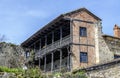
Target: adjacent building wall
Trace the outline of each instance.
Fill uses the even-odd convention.
[[[120,58],[119,60],[115,60],[110,62],[99,65],[91,67],[90,66],[90,71],[88,67],[86,74],[88,78],[119,78],[120,76]]]
[[[117,25],[115,25],[114,28],[114,36],[120,38],[120,27]]]
[[[101,22],[99,22],[96,24],[95,33],[95,46],[96,52],[95,50],[96,54],[96,64],[103,63],[109,61],[113,59],[113,53],[111,52],[109,47],[108,46],[108,45],[102,35],[103,35],[102,31],[102,27]]]
[[[113,55],[113,59],[114,59],[114,55],[119,55],[120,57],[120,39],[115,37],[104,35],[103,37],[106,43]]]

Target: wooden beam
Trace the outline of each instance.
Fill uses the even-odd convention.
[[[41,40],[40,38],[40,42],[39,45],[40,43],[39,50],[40,52],[41,48]]]
[[[44,61],[44,72],[46,72],[46,56],[45,54]]]
[[[96,24],[96,22],[88,21],[78,19],[68,18],[63,18],[66,20],[70,20],[74,21],[83,22],[91,24]]]
[[[62,59],[62,49],[60,49],[60,71],[61,71]]]
[[[52,57],[51,62],[51,73],[53,71],[54,59],[54,53],[52,51],[51,56],[52,56],[51,59]]]
[[[45,48],[47,45],[47,35],[45,35]]]
[[[70,21],[70,41],[73,42],[73,28],[72,24],[73,22],[71,18]]]
[[[70,65],[68,64],[70,64],[69,59],[69,47],[67,47],[68,56],[67,57],[67,65],[68,71],[70,69]]]
[[[52,31],[52,45],[54,42],[54,31]]]
[[[39,67],[41,70],[41,60],[39,56]]]

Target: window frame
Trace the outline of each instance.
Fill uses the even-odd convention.
[[[31,52],[27,51],[26,50],[25,55],[26,58],[30,57],[30,53]]]
[[[83,37],[87,37],[87,28],[85,27],[79,27],[79,36]]]
[[[80,62],[83,63],[88,63],[88,53],[86,52],[80,52]],[[85,55],[83,57],[83,54],[87,54]],[[84,60],[83,61],[83,59],[84,59]]]

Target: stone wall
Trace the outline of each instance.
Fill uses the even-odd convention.
[[[113,60],[113,54],[110,49],[108,45],[108,43],[106,43],[106,41],[103,36],[102,27],[102,26],[101,22],[97,22],[95,26],[95,52],[96,56],[95,54],[96,58],[95,56],[96,62],[96,64],[104,63],[109,61]]]
[[[77,70],[72,73],[76,73],[80,71],[85,71],[86,76],[89,78],[120,78],[120,59],[116,59],[102,64],[100,64],[94,65],[89,67]]]
[[[114,59],[113,54],[110,50],[109,46],[108,45],[102,36],[100,37],[99,38],[99,63],[104,63],[110,61]]]
[[[120,38],[115,37],[107,35],[103,35],[103,37],[108,46],[110,50],[113,54],[113,59],[114,57],[114,55],[119,55],[120,57]]]
[[[0,66],[14,67],[16,67],[20,66],[24,64],[24,51],[20,46],[16,45],[10,43],[0,42]]]
[[[91,67],[90,67],[84,70],[88,71],[86,73],[86,74],[88,77],[89,78],[120,78],[120,59],[116,59],[118,60],[114,60],[112,61],[107,63],[101,64]]]
[[[116,55],[120,56],[120,39],[112,36],[106,35],[101,35],[99,38],[99,63],[104,63],[109,61],[114,60],[114,55]]]

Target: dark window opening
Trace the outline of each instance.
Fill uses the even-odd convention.
[[[87,35],[87,31],[86,27],[80,27],[79,32],[80,36],[86,37]]]
[[[58,40],[60,40],[60,29],[57,29],[54,33],[54,42]]]
[[[42,38],[41,41],[41,48],[45,48],[45,38]]]
[[[35,49],[38,50],[40,49],[40,41],[37,41],[34,46]]]
[[[30,52],[27,51],[25,55],[27,59],[30,55]]]
[[[70,26],[63,26],[62,29],[62,38],[68,35],[70,35]]]
[[[51,32],[48,36],[47,34],[47,45],[48,45],[52,43],[52,35]]]
[[[68,53],[67,48],[62,48],[62,59],[66,58],[68,55]]]
[[[120,55],[114,55],[114,59],[120,58]]]
[[[60,59],[60,52],[59,51],[55,51],[54,54],[54,59],[52,60],[56,61]]]
[[[80,62],[84,62],[84,63],[88,62],[88,54],[85,52],[80,52]]]

